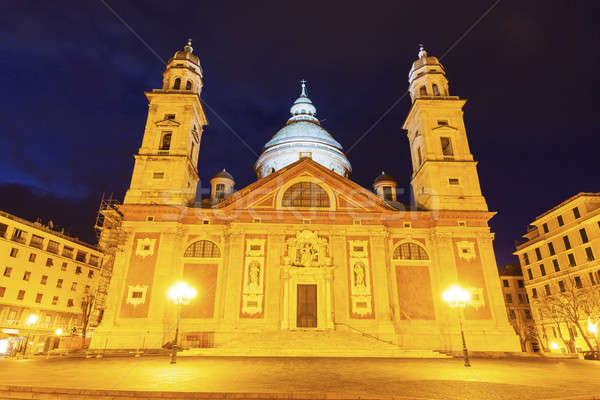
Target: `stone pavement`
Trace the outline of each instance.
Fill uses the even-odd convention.
[[[463,367],[461,359],[373,359],[299,358],[243,358],[193,357],[179,358],[177,365],[170,365],[167,357],[143,357],[138,358],[74,359],[46,359],[14,360],[0,359],[1,384],[93,389],[196,392],[297,393],[320,393],[368,397],[467,400],[471,399],[510,400],[577,398],[586,399],[600,399],[600,362],[576,360],[510,359],[473,359],[471,368]]]

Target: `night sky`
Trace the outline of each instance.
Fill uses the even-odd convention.
[[[490,209],[498,212],[491,222],[499,265],[513,261],[514,244],[534,217],[580,191],[598,192],[600,150],[598,104],[600,94],[598,2],[517,1],[483,1],[303,1],[241,2],[171,1],[4,1],[0,7],[0,147],[0,209],[25,218],[48,220],[87,241],[95,242],[92,226],[102,192],[114,192],[121,200],[130,181],[134,154],[140,145],[147,115],[147,101],[143,92],[162,86],[163,60],[167,60],[191,37],[204,69],[204,99],[209,124],[203,134],[198,167],[204,188],[215,172],[225,167],[236,178],[238,189],[256,180],[252,167],[265,142],[286,122],[292,102],[299,95],[299,79],[307,79],[309,95],[325,128],[342,144],[353,167],[351,179],[368,188],[381,169],[395,176],[408,195],[411,169],[408,141],[401,127],[410,105],[407,74],[422,42],[431,55],[441,57],[450,81],[451,94],[466,98],[465,120],[472,153],[477,161],[481,184]]]

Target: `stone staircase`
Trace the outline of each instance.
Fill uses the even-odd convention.
[[[371,336],[352,331],[333,330],[329,331],[298,330],[296,331],[275,331],[259,333],[246,333],[234,336],[229,340],[212,348],[194,348],[185,350],[179,353],[179,356],[240,356],[263,357],[349,357],[390,358],[451,358],[450,356],[430,350],[404,349]]]

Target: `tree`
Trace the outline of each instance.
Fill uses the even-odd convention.
[[[82,315],[82,349],[85,345],[85,340],[88,326],[89,326],[90,319],[95,303],[95,296],[91,294],[87,294],[82,297],[81,305]]]
[[[510,320],[515,331],[515,332],[519,337],[522,352],[527,352],[527,342],[541,342],[541,340],[539,339],[536,327],[531,318],[528,319],[525,313],[515,309],[515,318]]]
[[[574,344],[575,340],[573,328],[577,330],[588,347],[590,351],[594,349],[588,336],[587,327],[581,325],[590,318],[597,318],[600,314],[600,289],[596,286],[582,287],[580,280],[578,285],[571,275],[568,275],[561,288],[556,294],[544,296],[536,302],[541,312],[552,319],[557,328],[561,339],[572,353],[575,351]],[[569,335],[569,340],[565,339],[560,328],[562,322],[566,325]]]

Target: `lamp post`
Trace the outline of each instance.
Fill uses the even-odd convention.
[[[185,282],[180,282],[175,284],[169,289],[168,294],[169,298],[174,302],[177,308],[176,327],[175,336],[172,348],[170,363],[175,365],[178,346],[179,328],[180,320],[181,306],[188,304],[195,297],[197,293],[196,289],[190,286]]]
[[[35,314],[30,314],[27,319],[25,323],[29,328],[25,344],[23,348],[23,357],[24,355],[25,357],[26,353],[27,346],[29,342],[31,326],[37,323],[39,319],[39,316]]]
[[[457,285],[453,285],[447,290],[443,292],[442,297],[445,302],[452,308],[456,308],[458,312],[458,318],[461,337],[462,341],[464,361],[464,367],[470,367],[469,357],[464,334],[462,323],[461,311],[465,308],[467,303],[471,300],[470,291],[464,289]]]

